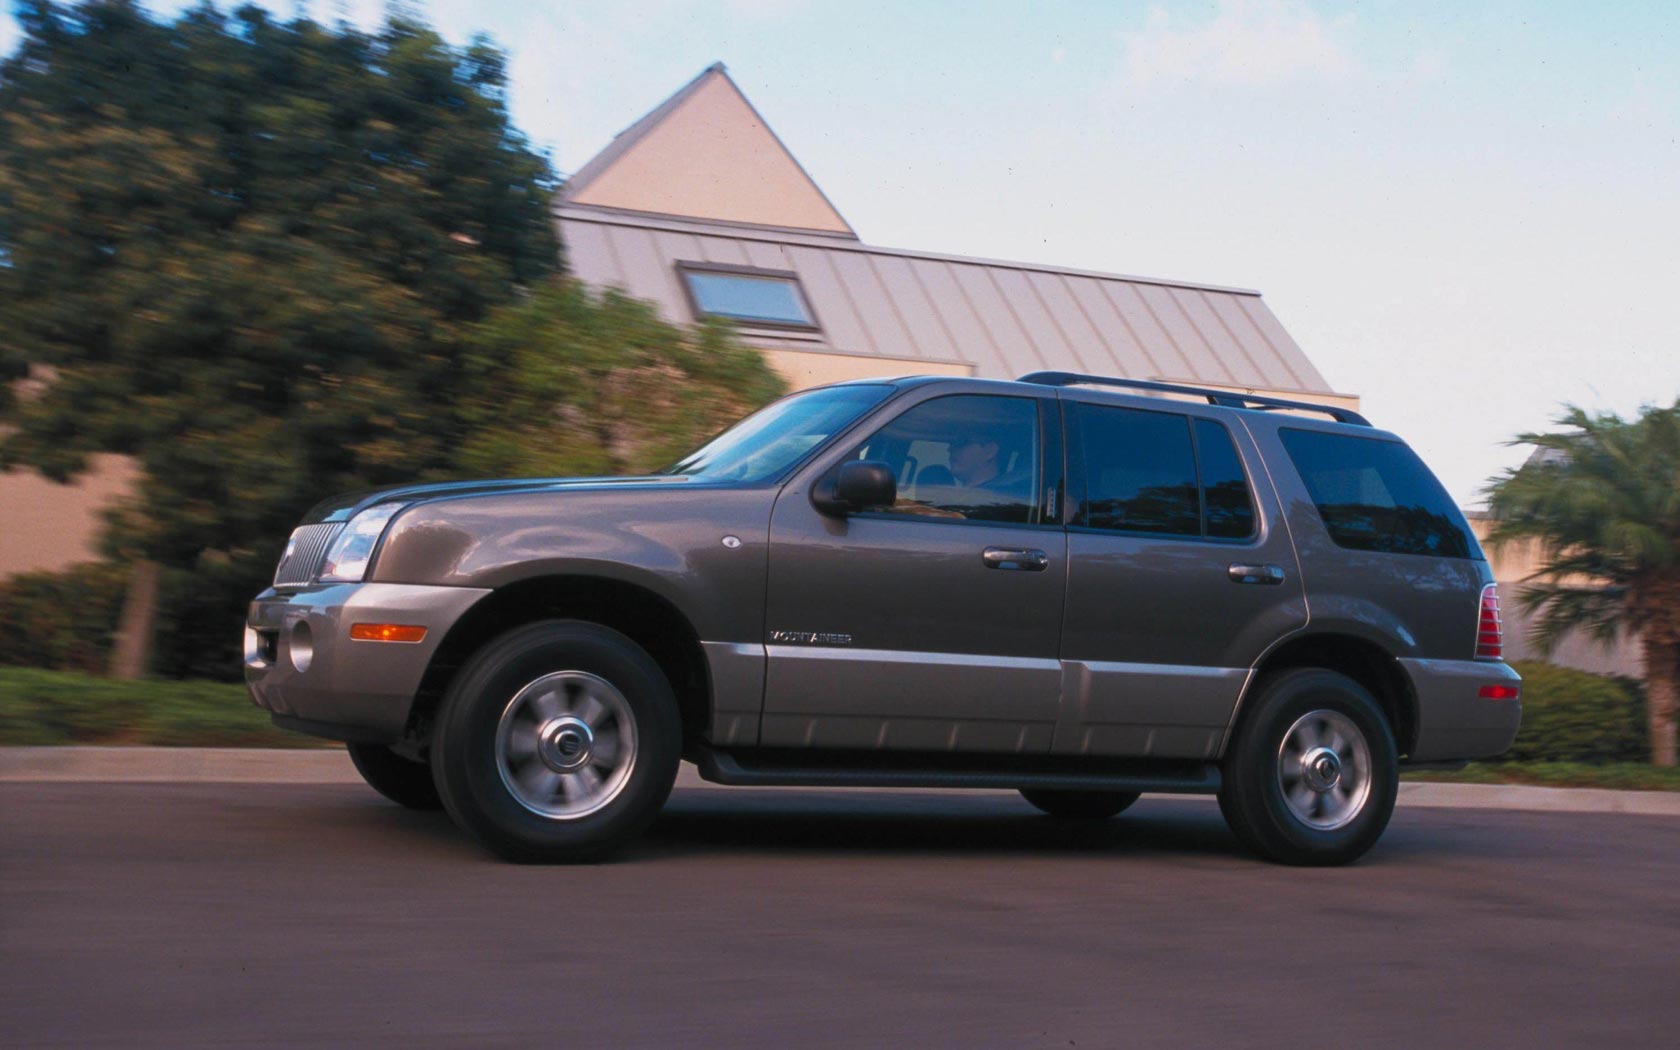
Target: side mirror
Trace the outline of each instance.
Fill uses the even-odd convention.
[[[896,499],[896,478],[887,464],[873,461],[855,461],[843,464],[836,474],[825,477],[814,486],[811,498],[816,509],[823,514],[842,517],[849,513],[871,507],[892,505]]]

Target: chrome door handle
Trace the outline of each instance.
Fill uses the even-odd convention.
[[[1233,582],[1241,584],[1274,585],[1281,584],[1286,576],[1282,567],[1270,564],[1253,565],[1249,564],[1233,563],[1228,566],[1228,577]]]
[[[1048,555],[1043,550],[993,547],[988,547],[982,553],[982,561],[987,568],[993,569],[1027,571],[1044,571],[1049,563]]]

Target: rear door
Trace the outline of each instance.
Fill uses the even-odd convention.
[[[1059,752],[1205,759],[1215,755],[1251,668],[1270,642],[1307,622],[1304,595],[1284,517],[1245,427],[1227,424],[1229,414],[1164,400],[1157,409],[1069,390],[1062,395],[1067,424],[1070,509],[1068,594],[1061,652],[1066,674],[1062,716],[1052,746]]]

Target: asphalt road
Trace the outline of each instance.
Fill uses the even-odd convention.
[[[1242,853],[1208,802],[1147,799],[1120,819],[1088,828],[1045,819],[1009,795],[680,789],[644,843],[617,862],[574,868],[514,867],[489,859],[457,834],[444,816],[405,812],[354,785],[1,783],[0,788],[0,1046],[189,1045],[683,1046],[1402,1047],[1673,1046],[1680,1032],[1680,820],[1660,817],[1402,808],[1374,853],[1353,868],[1313,872],[1272,866]]]

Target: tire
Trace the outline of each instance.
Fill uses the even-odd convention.
[[[407,758],[382,745],[350,743],[346,745],[352,763],[365,781],[384,797],[409,809],[429,811],[443,808],[428,764]]]
[[[1354,680],[1327,669],[1306,668],[1287,671],[1263,682],[1243,720],[1224,763],[1220,808],[1233,831],[1249,848],[1274,861],[1298,865],[1337,865],[1354,861],[1373,846],[1389,823],[1397,793],[1398,759],[1392,729],[1372,695]]]
[[[1027,802],[1050,816],[1061,818],[1098,820],[1111,818],[1130,807],[1140,796],[1136,793],[1124,792],[1045,789],[1021,789],[1020,793]]]
[[[508,632],[479,651],[459,673],[447,693],[433,732],[432,767],[436,788],[447,811],[461,828],[501,858],[524,862],[573,862],[597,859],[637,837],[655,817],[671,791],[680,759],[682,722],[671,686],[655,661],[629,638],[606,627],[580,621],[557,620],[534,623]]]

